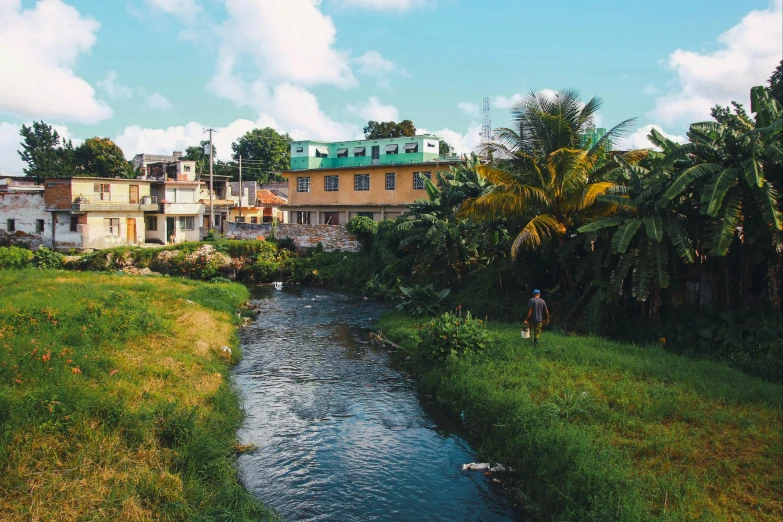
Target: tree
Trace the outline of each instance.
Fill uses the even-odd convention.
[[[414,136],[416,135],[416,128],[411,120],[404,120],[398,123],[392,121],[386,122],[369,121],[364,128],[365,139],[379,139]]]
[[[580,145],[581,136],[592,122],[592,118],[601,105],[601,99],[594,98],[584,104],[579,101],[579,91],[564,90],[551,97],[533,92],[520,102],[513,111],[516,128],[499,129],[495,143],[488,145],[494,157],[503,158],[498,164],[503,167],[480,167],[479,170],[494,187],[485,194],[466,204],[462,214],[482,220],[505,219],[520,223],[521,227],[512,245],[512,256],[516,257],[523,247],[537,248],[558,237],[562,245],[565,234],[579,224],[585,217],[601,211],[602,206],[594,207],[597,196],[602,194],[615,184],[601,178],[611,167],[606,161],[607,144],[621,135],[633,120],[627,120],[611,129],[590,150],[583,150]]]
[[[75,165],[80,175],[91,177],[102,177],[106,178],[121,177],[133,177],[134,173],[126,160],[121,148],[108,138],[93,137],[87,140],[75,149],[74,156]]]
[[[780,63],[776,68],[769,80],[769,89],[772,96],[774,96],[783,106],[783,59]]]
[[[204,149],[209,144],[209,140],[202,140],[198,146],[193,146],[187,147],[181,159],[188,161],[196,161],[196,174],[199,179],[209,176],[209,154],[204,154]],[[213,174],[215,175],[238,177],[238,164],[233,161],[224,162],[217,159],[217,148],[213,143]]]
[[[452,148],[450,144],[443,140],[439,140],[439,155],[442,156],[451,156],[452,152],[451,151]]]
[[[18,152],[22,158],[28,165],[24,170],[27,177],[34,178],[38,183],[42,183],[45,178],[56,178],[73,177],[75,173],[74,156],[74,149],[70,140],[61,139],[57,131],[51,126],[42,121],[33,123],[32,128],[22,124],[20,134],[23,138],[21,145],[22,149]]]
[[[261,183],[271,180],[277,180],[282,179],[273,173],[290,168],[290,149],[291,137],[287,134],[283,135],[268,127],[263,129],[254,129],[248,132],[232,144],[235,159],[241,156],[243,163],[243,179],[256,180]]]

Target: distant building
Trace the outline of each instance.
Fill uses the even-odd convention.
[[[598,141],[606,135],[606,128],[597,128],[591,127],[587,129],[586,128],[586,132],[580,136],[580,143],[583,149],[589,150],[598,143]],[[611,150],[611,143],[607,143],[606,150]]]
[[[435,179],[435,173],[458,163],[457,158],[439,158],[439,137],[431,135],[420,135],[411,137],[337,142],[307,141],[293,142],[291,146],[291,169],[281,173],[288,181],[288,222],[304,224],[344,224],[354,217],[362,215],[378,221],[395,218],[407,211],[409,205],[418,199],[426,198],[424,178]]]
[[[184,154],[180,151],[174,151],[172,155],[144,154],[137,154],[131,161],[131,163],[135,169],[143,169],[152,163],[177,163]]]

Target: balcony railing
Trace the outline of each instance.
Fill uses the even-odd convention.
[[[158,198],[155,196],[140,196],[132,203],[130,196],[126,195],[95,194],[90,196],[79,196],[74,199],[72,205],[72,210],[77,212],[82,211],[131,211],[135,212],[144,211],[153,211],[158,209]]]

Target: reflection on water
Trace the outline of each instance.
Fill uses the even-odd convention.
[[[244,357],[235,372],[235,380],[243,394],[247,418],[240,434],[241,442],[257,444],[258,450],[239,457],[240,470],[247,487],[265,503],[277,509],[288,520],[514,520],[517,515],[510,503],[485,475],[461,471],[461,464],[475,461],[474,452],[432,405],[422,404],[414,382],[391,365],[386,350],[368,342],[369,332],[386,305],[319,289],[288,288],[282,291],[254,288],[254,294],[263,310],[257,322],[241,332]]]

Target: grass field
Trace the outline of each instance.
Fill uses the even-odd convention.
[[[143,278],[105,274],[25,270],[0,272],[0,502],[0,520],[261,520],[275,517],[239,484],[235,468],[236,431],[242,420],[238,399],[227,381],[231,365],[239,354],[235,333],[237,307],[249,297],[242,285],[212,285],[168,278]],[[233,353],[222,351],[221,346],[230,346]]]
[[[464,412],[466,426],[483,458],[514,468],[505,478],[513,496],[539,520],[696,520],[783,521],[783,446],[782,387],[740,373],[722,365],[675,356],[658,348],[616,343],[599,338],[572,337],[545,332],[539,347],[520,339],[518,326],[502,324],[490,325],[491,348],[483,353],[433,364],[418,355],[419,327],[415,320],[395,312],[385,315],[380,324],[384,335],[401,344],[413,373],[419,378],[425,393],[435,396],[455,413]]]

